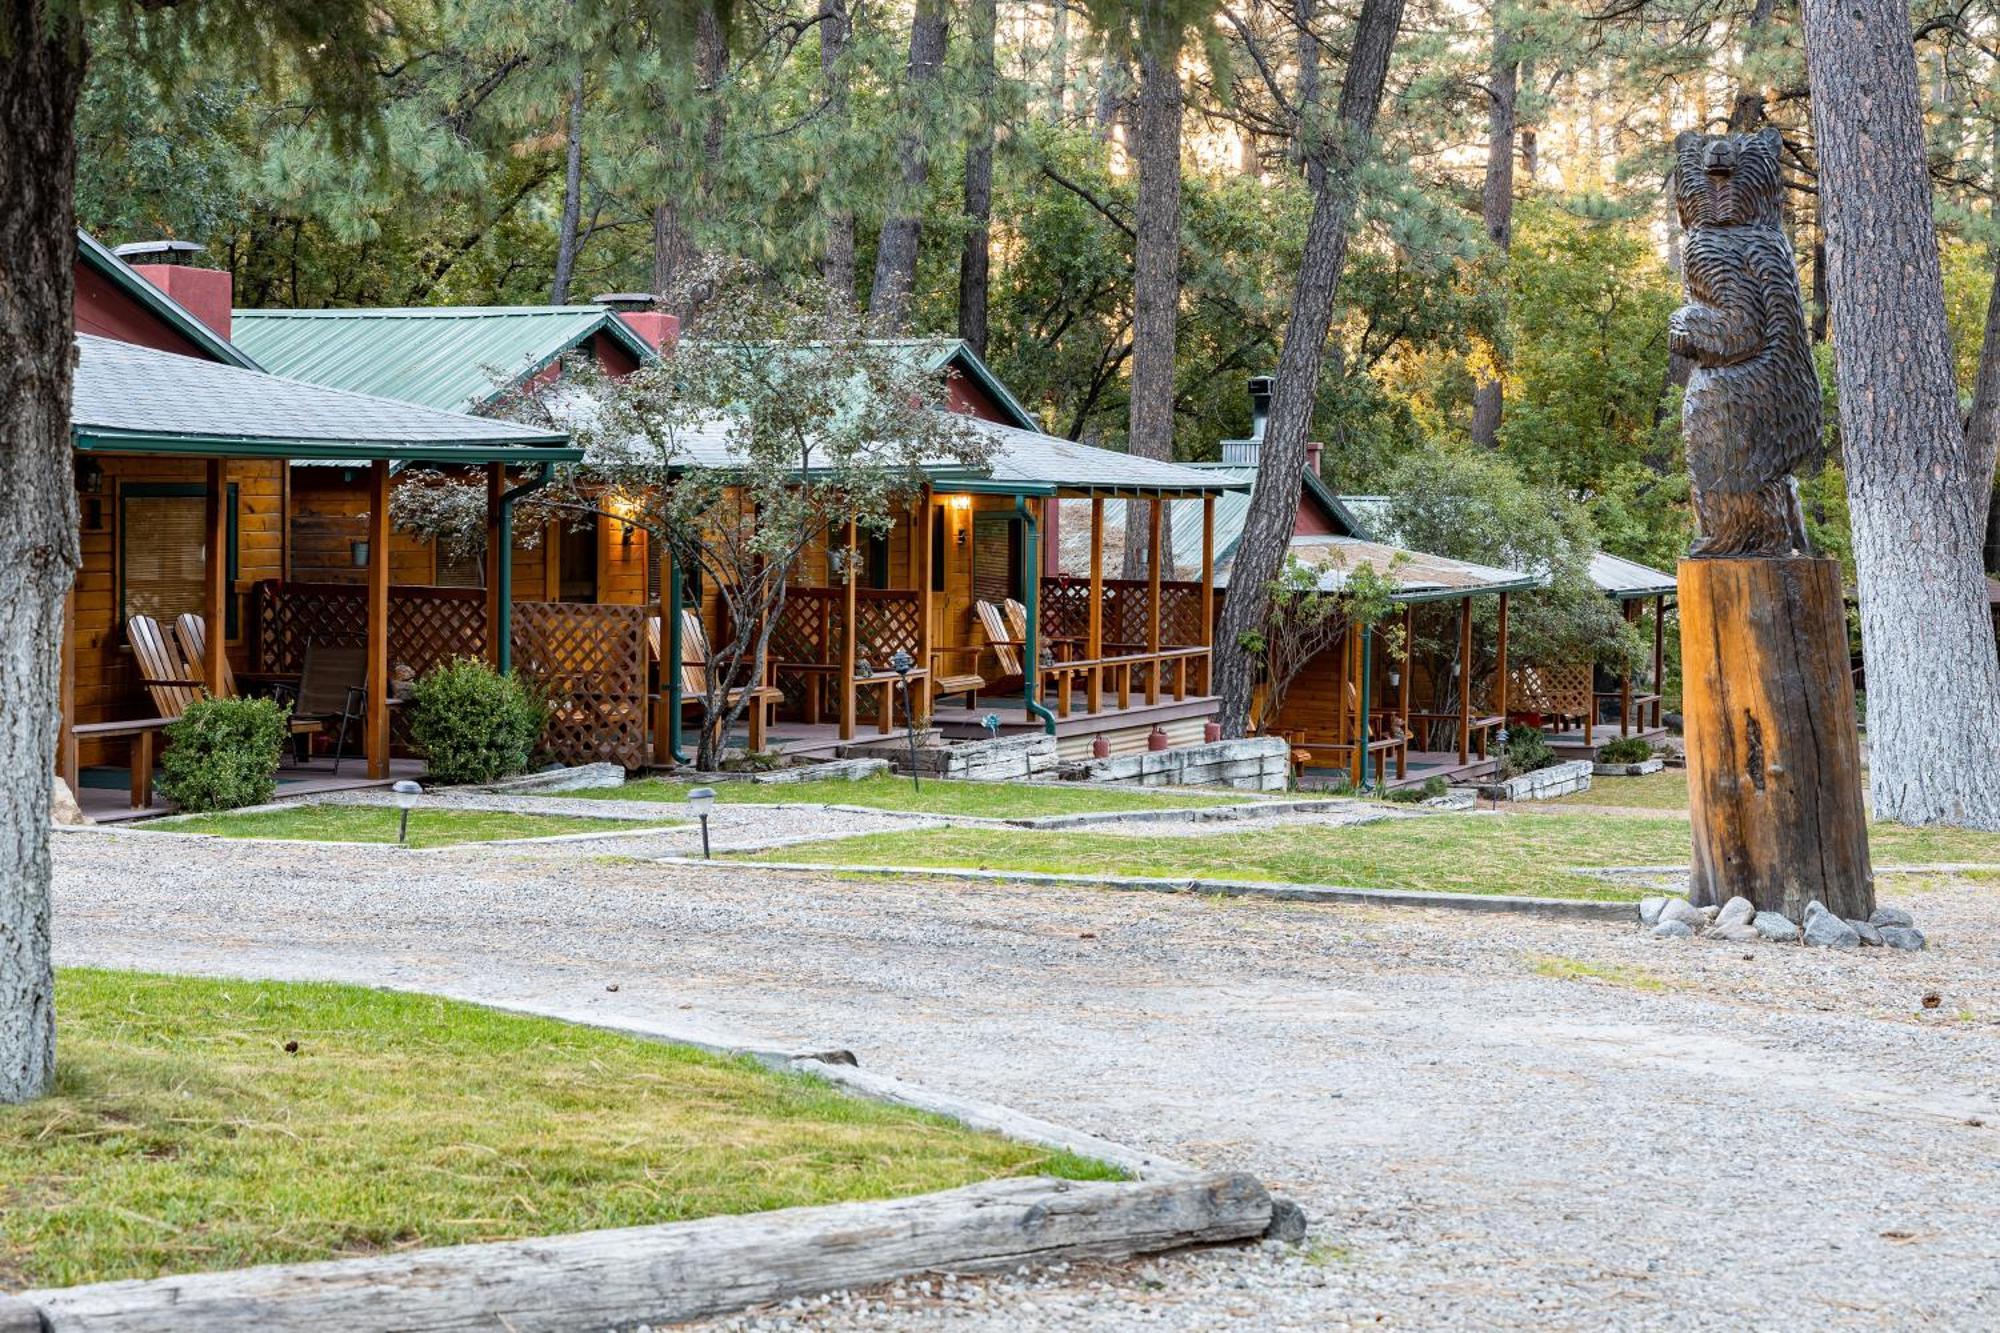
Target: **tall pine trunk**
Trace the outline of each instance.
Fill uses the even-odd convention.
[[[917,0],[904,85],[904,125],[898,144],[899,176],[879,237],[869,307],[871,321],[878,334],[891,336],[903,333],[915,282],[923,198],[928,178],[929,148],[927,141],[928,102],[942,66],[947,43],[949,8],[944,0]]]
[[[1980,553],[1993,460],[1990,439],[1973,439],[1959,420],[1907,0],[1805,0],[1804,23],[1815,144],[1818,150],[1841,423],[1867,676],[1872,788],[1876,816],[1904,822],[2000,829],[2000,673],[1987,612]]]
[[[850,21],[845,0],[820,0],[821,78],[830,114],[843,133],[849,128],[849,73],[844,59],[850,35]],[[821,264],[821,277],[843,312],[852,308],[855,292],[855,221],[853,211],[842,202],[829,202],[824,212],[825,240]]]
[[[1166,0],[1148,0],[1140,24],[1140,75],[1136,143],[1138,186],[1134,226],[1133,307],[1128,449],[1132,454],[1153,459],[1172,459],[1174,430],[1174,375],[1180,290],[1181,144],[1182,90],[1178,65],[1181,32]],[[1124,577],[1141,578],[1149,566],[1150,506],[1127,504]],[[1164,576],[1174,577],[1164,553],[1172,551],[1171,535],[1162,527]]]
[[[689,293],[685,290],[691,271],[702,258],[698,233],[711,221],[723,150],[726,111],[721,84],[727,71],[727,33],[715,0],[707,0],[697,9],[694,47],[698,101],[705,106],[700,143],[692,156],[688,200],[662,201],[654,209],[654,291],[677,313],[687,315]]]
[[[72,129],[87,51],[76,8],[9,0],[0,13],[0,196],[0,422],[6,422],[7,446],[0,449],[0,791],[0,836],[6,846],[0,854],[0,1102],[23,1102],[49,1091],[55,1072],[53,984],[50,954],[50,796],[57,738],[63,602],[79,564],[77,505],[74,492],[70,418],[74,362],[73,303],[75,146]]]
[[[563,204],[559,226],[556,262],[551,291],[551,304],[560,306],[568,303],[578,248],[581,219],[582,161],[582,125],[585,95],[585,78],[583,61],[579,58],[571,80],[568,117]]]
[[[1518,95],[1521,67],[1515,36],[1503,24],[1502,6],[1507,0],[1495,0],[1489,82],[1489,131],[1488,154],[1482,197],[1482,215],[1488,238],[1503,259],[1510,249],[1514,194],[1514,169]],[[1503,384],[1496,372],[1493,378],[1480,380],[1475,386],[1471,435],[1475,443],[1491,448],[1497,441],[1503,413]]]
[[[1305,450],[1359,189],[1359,174],[1369,154],[1391,54],[1404,8],[1404,0],[1363,0],[1335,124],[1318,126],[1319,107],[1301,106],[1302,131],[1308,138],[1314,200],[1277,373],[1271,415],[1261,450],[1257,481],[1231,569],[1230,589],[1216,637],[1215,688],[1221,699],[1220,723],[1225,737],[1245,734],[1254,683],[1254,661],[1242,645],[1245,635],[1261,630],[1270,606],[1270,585],[1282,566],[1293,536],[1306,456]]]
[[[995,128],[995,44],[997,21],[997,0],[970,0],[970,31],[978,122],[972,132],[964,169],[964,204],[966,227],[960,265],[958,312],[958,333],[982,358],[987,351],[990,268],[990,229]]]

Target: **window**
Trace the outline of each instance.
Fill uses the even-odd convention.
[[[1020,522],[1011,515],[981,514],[973,518],[972,551],[972,578],[974,599],[996,603],[1009,598],[1021,600],[1020,574],[1022,558],[1022,534]]]
[[[183,612],[203,613],[205,608],[206,538],[206,487],[202,484],[127,483],[119,487],[119,624],[136,615],[148,615],[166,625]],[[226,490],[226,576],[232,588],[238,573],[237,486],[231,483]],[[225,638],[238,638],[237,600],[232,593],[225,600]]]
[[[593,521],[576,528],[566,522],[559,524],[559,600],[563,602],[595,603],[598,599],[598,542],[597,523]]]
[[[946,525],[944,508],[934,505],[931,509],[930,568],[931,590],[944,592],[946,585],[945,567],[946,555]]]
[[[887,534],[864,533],[863,538],[864,550],[865,586],[877,590],[890,588],[890,542]]]
[[[485,559],[483,550],[454,556],[447,543],[440,541],[437,548],[436,581],[438,586],[477,588],[485,587]]]

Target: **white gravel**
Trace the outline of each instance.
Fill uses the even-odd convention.
[[[1813,954],[1791,946],[1656,942],[1605,924],[1384,909],[1218,901],[1039,887],[860,881],[641,863],[588,844],[424,854],[227,842],[81,834],[57,839],[57,950],[62,963],[357,981],[427,990],[717,1041],[855,1051],[865,1067],[1020,1109],[1198,1164],[1246,1169],[1304,1205],[1314,1224],[1308,1242],[864,1293],[723,1322],[739,1327],[1056,1329],[1151,1327],[1659,1328],[2000,1327],[2000,880],[1939,875],[1903,899],[1935,946],[1926,953]],[[1543,976],[1551,959],[1611,969],[1618,982]]]

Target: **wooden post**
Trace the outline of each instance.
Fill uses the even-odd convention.
[[[1630,735],[1633,690],[1631,666],[1628,659],[1621,674],[1620,697],[1620,736],[1624,737]],[[1628,624],[1636,622],[1636,605],[1627,601],[1624,605],[1624,617]]]
[[[1408,732],[1412,684],[1411,662],[1413,655],[1413,636],[1414,622],[1413,605],[1405,602],[1403,617],[1403,633],[1404,657],[1399,670],[1398,709],[1403,726]]]
[[[211,458],[206,461],[204,601],[205,632],[203,662],[198,664],[209,697],[219,697],[226,651],[228,582],[227,520],[228,515],[226,465],[221,458]],[[371,545],[371,564],[376,556]]]
[[[1510,604],[1511,593],[1502,591],[1499,595],[1496,646],[1496,676],[1493,713],[1502,719],[1501,726],[1505,729],[1509,706],[1509,667],[1508,663]]]
[[[1472,598],[1468,596],[1461,600],[1458,663],[1458,691],[1460,695],[1459,740],[1459,763],[1463,765],[1469,762],[1471,744],[1470,740],[1471,732]]]
[[[656,607],[660,628],[659,640],[658,687],[654,715],[654,760],[658,765],[671,766],[677,763],[675,742],[680,708],[679,687],[681,668],[678,650],[677,599],[674,595],[676,575],[670,542],[658,542],[659,593]]]
[[[75,734],[76,716],[75,684],[76,680],[76,594],[74,582],[65,594],[59,668],[59,726],[56,772],[69,787],[72,797],[78,794],[79,767],[78,744]]]
[[[511,553],[502,549],[501,498],[505,488],[505,465],[496,461],[487,465],[484,570],[486,660],[497,669],[501,659],[500,636],[503,617],[501,604],[501,561],[511,558]]]
[[[1663,705],[1664,681],[1664,614],[1665,596],[1661,593],[1654,598],[1655,619],[1652,664],[1652,679],[1650,691],[1655,697],[1652,706],[1652,727],[1660,728]]]
[[[1347,691],[1351,675],[1351,627],[1342,630],[1335,654],[1338,664],[1333,692],[1334,706],[1332,737],[1335,747],[1346,744],[1348,737]],[[1281,733],[1283,729],[1274,709],[1266,716],[1264,731],[1272,734]]]
[[[857,656],[857,568],[858,542],[856,522],[850,518],[846,528],[846,555],[844,573],[844,609],[840,682],[839,738],[844,741],[853,739],[856,716],[856,696],[855,679]]]
[[[1694,856],[1690,898],[1696,905],[1719,904],[1738,894],[1800,922],[1808,902],[1816,899],[1844,919],[1866,919],[1875,908],[1839,566],[1828,558],[1685,559],[1679,566],[1684,703]]]
[[[389,693],[389,587],[390,583],[389,520],[390,477],[388,460],[377,459],[372,463],[369,523],[369,548],[366,643],[367,655],[366,708],[364,727],[369,778],[379,780],[390,776],[388,697]]]
[[[1350,770],[1350,789],[1359,792],[1365,779],[1365,758],[1367,738],[1367,721],[1365,705],[1356,691],[1355,714],[1351,731]],[[1344,701],[1365,672],[1365,635],[1351,625],[1345,635],[1347,650],[1342,695]]]
[[[939,558],[932,545],[933,528],[931,518],[934,500],[930,489],[926,486],[915,509],[914,528],[910,537],[916,555],[916,570],[914,576],[918,606],[918,666],[930,672],[918,685],[916,715],[920,721],[930,717],[934,701],[935,664],[932,659],[935,645],[932,562]]]
[[[1203,496],[1201,586],[1201,645],[1210,650],[1203,669],[1202,694],[1212,694],[1214,662],[1213,656],[1215,607],[1214,570],[1214,536],[1215,496],[1211,493]]]
[[[1163,503],[1157,494],[1152,500],[1149,519],[1148,556],[1148,653],[1157,654],[1161,647],[1162,556],[1161,546]],[[1160,691],[1160,665],[1157,660],[1149,664],[1146,694],[1147,705],[1158,704]]]
[[[1093,493],[1090,502],[1091,539],[1090,544],[1090,585],[1087,612],[1086,657],[1093,661],[1101,660],[1103,653],[1102,615],[1103,585],[1104,500]],[[1100,711],[1102,703],[1102,668],[1093,667],[1090,671],[1087,684],[1088,712],[1094,715]]]

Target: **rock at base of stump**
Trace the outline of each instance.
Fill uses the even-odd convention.
[[[1709,937],[1731,942],[1744,943],[1756,942],[1763,938],[1761,933],[1754,925],[1739,922],[1726,925],[1718,925],[1708,933]]]
[[[1883,943],[1886,947],[1904,950],[1917,951],[1924,949],[1926,945],[1925,938],[1921,932],[1911,927],[1893,926],[1877,927]]]
[[[1655,938],[1667,939],[1672,938],[1684,939],[1693,937],[1694,929],[1684,920],[1668,920],[1661,922],[1652,928],[1651,934]]]
[[[1754,905],[1749,899],[1739,895],[1731,898],[1727,903],[1723,904],[1714,921],[1719,926],[1750,925],[1756,913]]]
[[[1869,922],[1857,920],[1850,920],[1846,923],[1856,932],[1863,946],[1880,947],[1884,944],[1878,928]]]
[[[1808,904],[1804,927],[1804,941],[1808,946],[1842,949],[1860,948],[1861,938],[1850,925],[1815,900]]]
[[[1902,908],[1879,906],[1870,916],[1869,923],[1877,927],[1896,927],[1909,928],[1914,926],[1914,919],[1911,913]]]
[[[1767,940],[1797,942],[1800,936],[1799,927],[1788,918],[1777,912],[1766,911],[1756,913],[1752,923],[1759,935]]]
[[[51,822],[56,825],[71,826],[80,826],[94,823],[81,810],[67,783],[57,776],[53,781],[50,812]]]
[[[1308,1228],[1308,1220],[1301,1206],[1290,1199],[1274,1196],[1271,1200],[1272,1209],[1270,1223],[1264,1234],[1265,1238],[1296,1244],[1304,1241]]]
[[[1640,900],[1638,911],[1641,925],[1649,928],[1659,922],[1662,912],[1670,900],[1666,896],[1655,895],[1645,897]]]
[[[1689,926],[1691,930],[1700,928],[1708,924],[1708,917],[1700,910],[1683,898],[1673,898],[1668,900],[1659,915],[1659,922],[1678,922]]]

